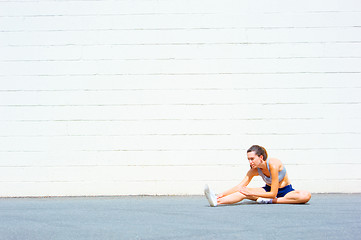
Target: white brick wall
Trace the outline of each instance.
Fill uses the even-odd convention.
[[[285,163],[294,187],[316,192],[361,192],[361,68],[361,4],[360,0],[300,1],[238,1],[180,0],[58,1],[45,0],[35,1],[0,1],[0,196],[124,195],[129,194],[201,194],[204,183],[209,183],[218,191],[231,187],[242,179],[248,168],[245,150],[255,143],[265,146],[272,157],[278,157]],[[262,185],[258,178],[252,186]]]

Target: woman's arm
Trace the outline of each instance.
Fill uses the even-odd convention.
[[[222,193],[217,195],[218,199],[219,198],[232,194],[232,193],[240,191],[243,187],[245,187],[249,184],[253,177],[257,175],[258,173],[259,172],[255,171],[257,169],[250,169],[247,173],[243,180],[242,179],[241,183],[230,189]]]
[[[276,160],[271,162],[271,158],[269,163],[270,169],[270,173],[272,177],[271,187],[271,191],[270,192],[260,193],[255,193],[251,192],[246,188],[242,188],[240,192],[245,195],[248,196],[261,197],[265,198],[269,198],[273,199],[276,198],[278,192],[279,184],[279,170],[282,164],[279,160],[275,159]]]
[[[278,164],[272,166],[271,162],[270,165],[270,171],[272,178],[271,187],[271,191],[263,194],[258,194],[260,195],[259,197],[267,198],[271,198],[272,199],[276,198],[277,194],[278,194],[279,182],[279,170],[278,172],[279,166],[276,165]]]

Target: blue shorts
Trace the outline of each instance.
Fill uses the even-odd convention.
[[[295,190],[296,189],[293,189],[291,184],[285,187],[281,188],[278,189],[278,192],[276,197],[278,198],[283,197],[288,193]],[[269,185],[265,185],[263,188],[266,192],[270,192],[271,191],[271,187]]]

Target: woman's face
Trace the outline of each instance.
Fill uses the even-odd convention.
[[[249,161],[250,165],[251,168],[255,168],[259,167],[262,163],[263,162],[263,158],[262,154],[261,156],[256,155],[255,152],[252,151],[247,153],[247,157]]]

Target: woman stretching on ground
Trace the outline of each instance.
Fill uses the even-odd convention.
[[[209,188],[207,184],[205,188],[205,194],[211,206],[216,206],[220,204],[231,204],[239,202],[244,199],[248,199],[256,201],[259,203],[268,203],[299,204],[306,203],[310,200],[311,196],[310,192],[295,190],[293,189],[284,166],[281,161],[275,158],[268,158],[266,149],[258,145],[254,145],[247,150],[247,156],[251,168],[241,183],[234,187],[216,196]],[[265,187],[259,188],[246,188],[254,176],[261,176],[266,183]]]

